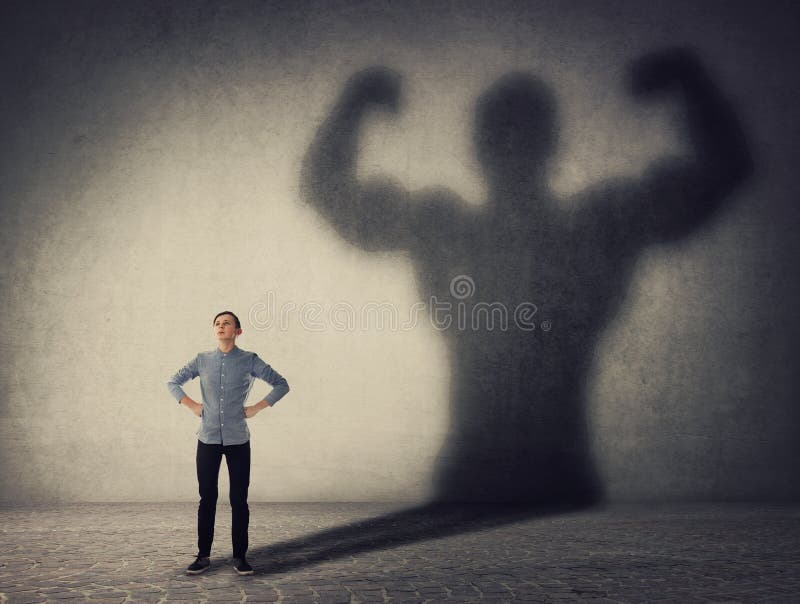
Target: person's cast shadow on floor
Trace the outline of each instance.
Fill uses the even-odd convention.
[[[633,63],[630,72],[631,92],[644,100],[672,94],[685,111],[689,148],[685,157],[664,158],[636,179],[602,182],[562,205],[546,187],[545,175],[558,135],[555,96],[545,84],[526,72],[507,73],[479,97],[473,141],[489,187],[488,201],[481,208],[471,209],[452,192],[440,189],[409,193],[385,177],[361,183],[356,175],[357,148],[363,117],[371,110],[398,111],[401,81],[397,73],[378,67],[359,72],[350,79],[306,154],[301,175],[302,198],[328,221],[343,238],[364,251],[400,251],[412,259],[420,294],[451,313],[432,317],[448,342],[451,371],[451,425],[436,464],[434,501],[401,512],[255,550],[252,555],[274,570],[308,562],[509,522],[601,500],[603,492],[590,451],[585,414],[585,383],[598,336],[617,312],[639,253],[650,244],[675,242],[707,223],[752,169],[752,160],[739,120],[694,52],[684,49],[671,49],[646,55]],[[518,503],[524,506],[447,506],[446,502]]]
[[[552,505],[548,506],[524,504],[454,503],[433,502],[316,532],[312,534],[252,549],[248,556],[258,573],[279,573],[316,563],[398,546],[472,531],[488,529],[506,524],[578,510],[584,507],[579,504]]]

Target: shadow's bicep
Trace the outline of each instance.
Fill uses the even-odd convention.
[[[355,193],[356,198],[353,207],[353,213],[348,219],[352,242],[368,251],[379,251],[407,249],[412,245],[417,221],[416,216],[418,205],[413,202],[412,195],[397,183],[387,178],[372,178],[361,185]]]
[[[641,235],[649,241],[660,242],[675,240],[687,236],[709,220],[725,199],[727,190],[716,176],[689,159],[669,159],[659,160],[648,169],[633,190],[625,218],[629,228],[641,229]]]
[[[448,191],[437,189],[411,193],[389,177],[374,177],[349,187],[341,187],[331,196],[332,202],[317,205],[340,236],[352,244],[366,251],[412,251],[418,248],[428,248],[431,240],[439,237],[442,230],[456,220],[457,208],[460,204],[458,197]]]
[[[639,178],[609,180],[594,187],[582,195],[578,224],[581,229],[593,232],[616,244],[624,243],[634,247],[678,239],[689,234],[708,220],[725,196],[713,180],[691,161],[679,159],[664,159],[655,163]]]

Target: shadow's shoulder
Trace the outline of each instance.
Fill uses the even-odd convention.
[[[474,235],[474,230],[477,226],[476,219],[480,213],[476,207],[468,203],[456,193],[444,187],[429,187],[418,192],[416,200],[417,204],[416,212],[418,223],[421,227],[420,232],[428,236],[434,242],[441,242],[443,237],[448,239],[451,243]]]
[[[575,211],[587,211],[602,210],[610,204],[624,203],[638,192],[642,185],[640,176],[628,174],[615,174],[590,184],[568,197],[565,205]]]
[[[561,206],[564,210],[567,222],[572,229],[582,230],[589,227],[596,233],[604,225],[614,221],[627,208],[637,196],[641,195],[642,185],[640,178],[629,175],[615,175],[591,184],[579,191],[565,198]]]
[[[429,186],[414,192],[414,200],[422,212],[432,216],[454,219],[461,216],[465,216],[470,213],[470,207],[468,203],[456,193],[447,187],[441,186]]]

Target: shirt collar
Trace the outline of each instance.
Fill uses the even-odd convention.
[[[215,349],[216,356],[231,355],[239,352],[241,350],[235,344],[234,347],[227,353],[223,353],[217,346]]]

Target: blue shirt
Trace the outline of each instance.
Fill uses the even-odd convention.
[[[207,444],[222,444],[226,445],[243,444],[249,440],[250,434],[244,413],[244,404],[252,386],[254,378],[262,379],[273,387],[264,399],[271,407],[290,390],[287,381],[254,353],[235,347],[225,354],[218,349],[200,353],[167,381],[169,392],[180,402],[186,395],[181,385],[199,376],[203,403],[200,426],[197,431],[199,440]]]

